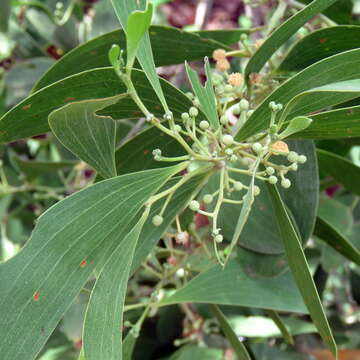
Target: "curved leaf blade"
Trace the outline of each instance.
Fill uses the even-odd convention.
[[[289,272],[273,278],[267,279],[257,279],[249,277],[243,272],[237,261],[231,260],[224,269],[220,265],[216,265],[204,272],[198,275],[184,286],[168,298],[161,301],[160,306],[187,302],[204,303],[241,306],[254,308],[269,309],[299,313],[308,313],[305,306]]]
[[[116,176],[115,155],[115,147],[116,125],[114,120],[109,117],[99,117],[95,112],[111,105],[127,94],[105,99],[94,100],[71,103],[53,112],[49,115],[49,124],[51,129],[54,134],[63,145],[92,167],[104,178],[110,178]]]
[[[41,216],[28,244],[17,256],[0,266],[0,274],[3,280],[0,284],[0,308],[3,315],[0,322],[1,348],[2,359],[9,360],[20,358],[25,360],[34,358],[50,335],[66,310],[96,267],[99,271],[119,243],[132,228],[132,223],[140,210],[149,197],[166,182],[168,178],[179,171],[179,166],[163,169],[146,171],[105,180],[75,194],[58,203]]]
[[[126,40],[124,31],[119,29],[108,33],[93,39],[83,44],[72,50],[59,59],[38,81],[34,87],[33,92],[69,76],[88,70],[102,67],[106,67],[110,66],[107,54],[113,44],[117,44],[122,49],[126,49]],[[210,39],[201,38],[197,33],[191,33],[175,28],[156,25],[152,25],[149,30],[150,39],[154,55],[155,66],[165,66],[183,63],[185,60],[189,61],[198,60],[211,55],[213,51],[219,48],[230,50],[230,48],[223,44]]]
[[[84,355],[87,360],[96,360],[100,359],[117,360],[122,358],[122,334],[123,312],[128,279],[135,250],[141,231],[148,214],[145,209],[144,214],[135,226],[125,237],[121,243],[113,253],[104,266],[96,282],[91,294],[85,318],[84,327],[83,343]]]
[[[303,92],[332,83],[345,81],[358,78],[358,73],[357,69],[360,64],[360,49],[355,49],[325,59],[310,66],[288,80],[279,87],[260,104],[252,115],[240,130],[236,136],[236,140],[243,140],[255,134],[260,131],[264,130],[270,125],[270,118],[269,103],[272,101],[286,105],[296,96]],[[326,97],[321,98],[323,102],[319,106],[317,97],[311,99],[309,98],[306,105],[306,113],[298,113],[298,115],[303,115],[322,109],[324,105]],[[337,95],[330,99],[333,103],[337,103]]]
[[[278,223],[290,269],[292,273],[306,305],[309,311],[311,317],[321,336],[335,357],[337,357],[337,348],[329,325],[313,280],[307,262],[300,240],[278,191],[276,187],[269,185],[270,192],[272,199]]]
[[[246,348],[243,344],[239,339],[239,338],[236,334],[227,320],[225,316],[217,305],[211,304],[210,308],[212,312],[215,316],[219,323],[222,330],[232,346],[239,360],[252,360]]]
[[[127,89],[117,76],[112,68],[101,68],[87,71],[66,78],[36,92],[6,113],[0,120],[0,143],[12,141],[21,138],[37,135],[49,131],[48,117],[51,112],[71,102],[85,100],[106,98],[126,93]],[[156,95],[143,72],[139,70],[132,70],[132,80],[140,96],[149,110],[156,115],[164,116],[156,99]],[[180,118],[182,112],[186,111],[191,107],[191,102],[186,95],[166,81],[161,80],[169,107],[175,118]],[[120,102],[100,112],[99,115],[110,116],[117,120],[126,119],[137,119],[143,115],[134,102],[129,98],[123,98]]]
[[[280,65],[277,71],[281,72],[298,71],[303,69],[323,59],[345,51],[357,48],[360,40],[360,27],[352,25],[343,25],[339,26],[329,27],[315,31],[306,36],[302,39],[295,43]]]
[[[245,73],[246,79],[252,73],[257,73],[262,69],[265,64],[278,49],[308,21],[313,17],[324,10],[337,1],[338,0],[314,0],[314,1],[289,19],[276,29],[257,51],[250,60],[245,69]]]
[[[354,164],[350,161],[338,155],[325,151],[326,150],[317,149],[317,154],[319,163],[320,171],[322,171],[326,174],[332,177],[350,191],[355,194],[360,195],[360,167]]]
[[[292,138],[298,138],[305,139],[303,138],[316,139],[336,139],[345,138],[360,137],[360,106],[355,106],[353,107],[345,108],[328,111],[313,115],[311,115],[312,122],[308,128],[293,135]]]

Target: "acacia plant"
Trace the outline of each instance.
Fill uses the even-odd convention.
[[[19,193],[36,191],[37,200],[52,197],[57,200],[39,218],[28,242],[14,257],[0,265],[0,352],[2,360],[35,359],[70,306],[80,296],[87,296],[80,359],[92,360],[131,359],[144,323],[168,306],[179,305],[185,315],[183,337],[176,340],[174,345],[199,344],[206,349],[205,334],[222,333],[238,359],[252,359],[246,344],[242,343],[224,314],[224,305],[263,309],[279,328],[285,340],[291,344],[294,339],[277,312],[310,316],[324,343],[336,358],[337,348],[304,251],[310,237],[317,236],[350,261],[360,264],[360,252],[318,212],[319,192],[318,158],[324,171],[355,194],[360,192],[352,177],[358,178],[358,169],[345,159],[324,150],[316,150],[314,140],[360,137],[360,107],[348,104],[360,94],[360,51],[355,41],[340,42],[359,29],[329,25],[330,20],[321,14],[337,0],[316,0],[299,8],[283,24],[279,23],[289,4],[281,1],[266,26],[256,29],[187,33],[171,28],[152,26],[153,5],[145,0],[111,0],[122,29],[93,39],[71,51],[53,65],[38,81],[30,95],[3,115],[0,121],[0,140],[4,143],[51,131],[58,145],[69,150],[81,160],[70,173],[62,172],[60,190],[28,180],[21,185],[11,185],[6,170],[7,158],[3,161],[1,190],[2,202]],[[156,74],[156,66],[183,63],[190,87],[186,94]],[[293,35],[309,21],[318,21],[319,29],[297,42]],[[192,304],[206,304],[216,322],[204,322]],[[97,175],[85,183],[76,182],[76,170],[93,168]],[[145,119],[144,131],[128,133],[129,120]],[[205,82],[188,61],[202,60]],[[49,162],[42,165],[58,171],[70,164]],[[142,295],[139,283],[148,282],[149,292]],[[219,359],[216,350],[198,357]],[[256,31],[264,36],[264,40],[253,40]],[[235,49],[228,47],[239,40],[240,47]],[[19,167],[27,165],[17,159]]]

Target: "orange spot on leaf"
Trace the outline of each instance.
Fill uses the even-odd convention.
[[[77,98],[73,97],[69,97],[64,100],[66,102],[73,101]]]
[[[80,267],[84,268],[87,264],[87,261],[86,260],[82,260],[80,264]]]
[[[321,39],[318,41],[322,44],[326,43],[328,39]]]
[[[28,104],[24,106],[21,108],[24,110],[29,110],[31,108],[32,104]]]
[[[39,292],[35,292],[33,296],[33,300],[36,301],[38,301],[40,298],[40,293]]]
[[[147,149],[146,148],[143,152],[144,156],[145,155],[149,154],[149,150]]]

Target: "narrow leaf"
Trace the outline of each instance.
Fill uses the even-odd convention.
[[[92,291],[87,310],[84,325],[83,346],[86,360],[96,360],[100,359],[117,360],[122,358],[122,334],[123,310],[125,299],[128,279],[137,242],[144,223],[148,215],[146,210],[142,217],[132,230],[127,234],[121,243],[113,253],[104,266],[98,278]]]
[[[323,217],[319,216],[316,223],[314,234],[324,241],[336,251],[343,255],[344,257],[358,265],[360,265],[360,251],[348,240],[344,234],[343,234],[331,224]]]
[[[33,92],[51,84],[64,78],[87,70],[109,66],[109,61],[107,53],[113,44],[117,44],[122,50],[126,50],[126,40],[124,31],[119,29],[94,38],[70,51],[59,59],[54,64],[38,81],[34,87]],[[228,46],[213,40],[201,38],[198,34],[185,31],[176,28],[156,25],[152,25],[149,30],[150,39],[154,55],[155,66],[165,66],[183,63],[185,60],[190,61],[199,60],[207,56],[211,56],[214,50],[221,48],[228,50],[232,50]],[[238,41],[238,39],[230,42],[230,45]]]
[[[256,174],[258,167],[259,167],[260,159],[257,159],[252,170],[252,175],[248,190],[246,194],[243,199],[243,202],[238,220],[235,229],[233,237],[229,246],[229,255],[237,243],[250,215],[251,210],[254,202],[255,197],[254,192],[254,186]],[[228,260],[230,256],[228,256],[226,262]]]
[[[338,155],[324,150],[318,149],[317,153],[319,164],[320,171],[322,171],[326,174],[334,178],[336,181],[355,194],[360,195],[360,167],[356,165],[350,161]]]
[[[256,73],[260,71],[266,63],[277,50],[309,20],[316,15],[337,1],[338,0],[314,0],[312,3],[294,15],[273,32],[252,57],[248,63],[245,70],[245,76],[247,77],[252,73]]]
[[[246,348],[242,342],[241,342],[229,323],[228,322],[225,316],[217,305],[210,305],[210,309],[218,321],[222,330],[232,346],[239,360],[252,360]]]
[[[306,91],[326,85],[358,78],[358,73],[357,69],[360,64],[360,49],[345,52],[325,59],[316,63],[300,72],[285,82],[274,91],[257,107],[255,111],[236,136],[237,140],[245,139],[267,128],[270,123],[269,103],[272,101],[286,105],[296,96]],[[331,97],[324,92],[323,96],[319,95],[313,97],[309,95],[304,103],[300,104],[305,108],[296,107],[296,111],[290,112],[287,116],[305,115],[323,109],[331,104],[337,104],[339,99],[339,94],[334,93]],[[348,95],[346,93],[341,96]],[[350,92],[349,96],[353,95]]]
[[[224,268],[220,265],[216,265],[204,272],[198,275],[168,298],[161,301],[160,305],[166,305],[190,302],[240,306],[298,313],[307,313],[307,311],[300,294],[293,281],[292,275],[288,272],[280,275],[274,278],[253,278],[248,276],[244,273],[236,260],[230,260],[227,266]]]
[[[149,28],[151,23],[153,12],[153,5],[149,2],[145,11],[135,11],[130,14],[128,18],[126,31],[127,35],[127,68],[131,68],[133,66],[138,48],[142,39]]]
[[[36,92],[6,113],[0,120],[0,143],[40,134],[49,131],[48,117],[51,112],[71,102],[93,99],[101,99],[127,93],[125,85],[120,81],[112,68],[102,68],[88,71],[68,77]],[[151,112],[158,116],[162,116],[163,112],[155,101],[156,95],[144,72],[137,70],[132,70],[132,80],[140,97]],[[99,115],[110,116],[117,120],[126,119],[137,119],[143,115],[130,97],[124,97],[117,103],[98,113]],[[181,113],[188,110],[192,102],[179,90],[165,80],[160,80],[165,92],[168,104],[176,119],[180,118]]]
[[[216,103],[216,99],[212,82],[211,77],[211,72],[209,62],[207,58],[205,58],[205,69],[207,80],[204,87],[201,85],[200,80],[196,71],[189,66],[187,62],[185,63],[187,74],[191,84],[193,90],[200,103],[201,109],[206,116],[209,121],[211,125],[215,130],[219,128],[219,122]]]
[[[316,62],[333,55],[349,50],[357,48],[360,40],[360,27],[352,25],[343,25],[339,26],[336,26],[324,28],[313,32],[296,42],[284,59],[278,69],[279,72],[292,71],[299,71],[311,65]]]
[[[158,77],[156,71],[149,35],[150,34],[146,33],[140,42],[137,54],[137,58],[162,105],[166,113],[169,112],[169,109]],[[147,1],[145,0],[132,1],[126,0],[110,0],[115,10],[115,12],[120,22],[123,29],[127,29],[128,19],[131,13],[137,10],[145,11]]]
[[[287,255],[289,266],[313,321],[323,339],[335,357],[337,357],[337,348],[330,328],[312,277],[307,262],[300,240],[288,214],[284,204],[276,187],[269,185],[270,192],[273,202],[278,224],[284,245],[286,255]]]
[[[288,127],[278,136],[282,139],[286,138],[292,135],[304,130],[310,126],[312,122],[312,119],[302,116],[298,116],[291,120],[290,121]]]
[[[292,137],[297,138],[326,139],[348,138],[355,137],[360,137],[360,106],[354,106],[354,107],[332,110],[313,115],[311,117],[313,121],[308,128],[293,135]]]
[[[95,112],[119,101],[121,97],[128,96],[124,94],[110,98],[77,102],[71,103],[53,112],[49,116],[49,125],[54,134],[63,145],[92,167],[104,178],[110,178],[116,176],[115,155],[115,148],[116,126],[115,121],[110,117],[98,116]]]
[[[100,271],[114,250],[133,227],[140,210],[149,197],[155,192],[173,175],[179,171],[179,166],[147,171],[117,177],[100,182],[73,195],[58,203],[41,216],[32,235],[31,239],[19,254],[4,264],[0,264],[0,275],[3,280],[0,283],[0,309],[2,316],[0,323],[0,352],[3,360],[11,360],[15,359],[32,360],[41,349],[67,309],[95,269]]]
[[[268,310],[267,313],[276,325],[280,331],[284,339],[288,344],[293,345],[294,345],[294,340],[291,334],[284,323],[281,318],[277,312],[272,310]]]

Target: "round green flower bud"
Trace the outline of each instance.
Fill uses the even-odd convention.
[[[252,146],[252,150],[257,153],[260,153],[263,149],[262,145],[259,143],[254,143]]]
[[[259,187],[255,185],[254,188],[254,196],[258,196],[259,195],[261,191]]]
[[[222,136],[222,140],[223,144],[225,144],[227,146],[231,145],[231,143],[232,145],[234,140],[232,135],[227,134]]]
[[[225,86],[220,85],[218,86],[216,86],[215,91],[218,95],[219,95],[223,94],[225,90],[224,87]]]
[[[219,235],[216,235],[214,239],[217,243],[221,243],[223,240],[223,236],[221,234],[217,234]]]
[[[156,215],[152,218],[152,222],[154,226],[160,226],[163,222],[163,217],[160,215]]]
[[[237,105],[232,108],[232,113],[237,116],[238,115],[240,115],[241,111],[240,107],[238,106],[240,105]]]
[[[247,111],[249,108],[249,104],[248,100],[244,99],[240,100],[239,104],[239,108],[243,111]]]
[[[186,113],[182,113],[181,117],[183,121],[187,121],[191,118],[190,117],[189,113],[185,112]]]
[[[199,113],[197,108],[196,107],[192,107],[189,109],[189,113],[191,117],[195,117],[198,116],[198,112]]]
[[[209,122],[205,120],[202,120],[199,125],[202,130],[205,130],[209,128],[210,126]]]
[[[248,39],[248,35],[246,33],[242,33],[244,34],[241,34],[240,39],[242,41],[246,41]]]
[[[301,164],[302,164],[306,163],[307,159],[308,158],[304,155],[300,155],[298,158],[298,162]]]
[[[181,126],[176,124],[174,127],[174,129],[176,132],[180,132],[182,130]]]
[[[268,178],[268,182],[271,184],[276,184],[278,182],[278,178],[275,176],[271,176]]]
[[[297,163],[293,163],[292,165],[291,163],[290,170],[295,171],[299,170],[298,169],[298,164]]]
[[[234,183],[234,187],[235,191],[241,191],[244,187],[242,183],[238,181]]]
[[[254,110],[249,110],[246,115],[248,119],[249,118],[251,117],[251,116],[254,112]]]
[[[190,92],[187,92],[185,95],[191,100],[194,98],[194,94]]]
[[[200,205],[198,201],[194,200],[192,200],[189,205],[189,208],[193,211],[198,211],[200,209]]]
[[[290,152],[287,157],[287,158],[289,162],[293,162],[293,163],[297,162],[299,158],[297,153],[293,151],[290,151]]]
[[[222,115],[220,118],[220,123],[224,125],[228,124],[229,123],[229,119],[228,119],[227,115]]]
[[[273,175],[275,173],[275,169],[272,167],[267,167],[266,170],[265,170],[268,175]]]
[[[151,122],[153,120],[154,116],[153,114],[149,113],[146,117],[146,122]]]
[[[200,103],[198,99],[199,98],[195,98],[193,101],[193,105],[196,107],[200,107]]]
[[[269,104],[269,108],[273,111],[276,112],[277,110],[277,104],[273,101],[272,100]]]
[[[209,204],[213,202],[213,196],[210,194],[206,194],[205,196],[204,194],[203,200],[205,204]]]
[[[231,162],[235,162],[239,159],[238,158],[234,153],[232,156],[231,154],[230,161]]]
[[[281,184],[282,187],[286,189],[289,188],[290,188],[291,184],[291,181],[288,179],[282,179]]]

